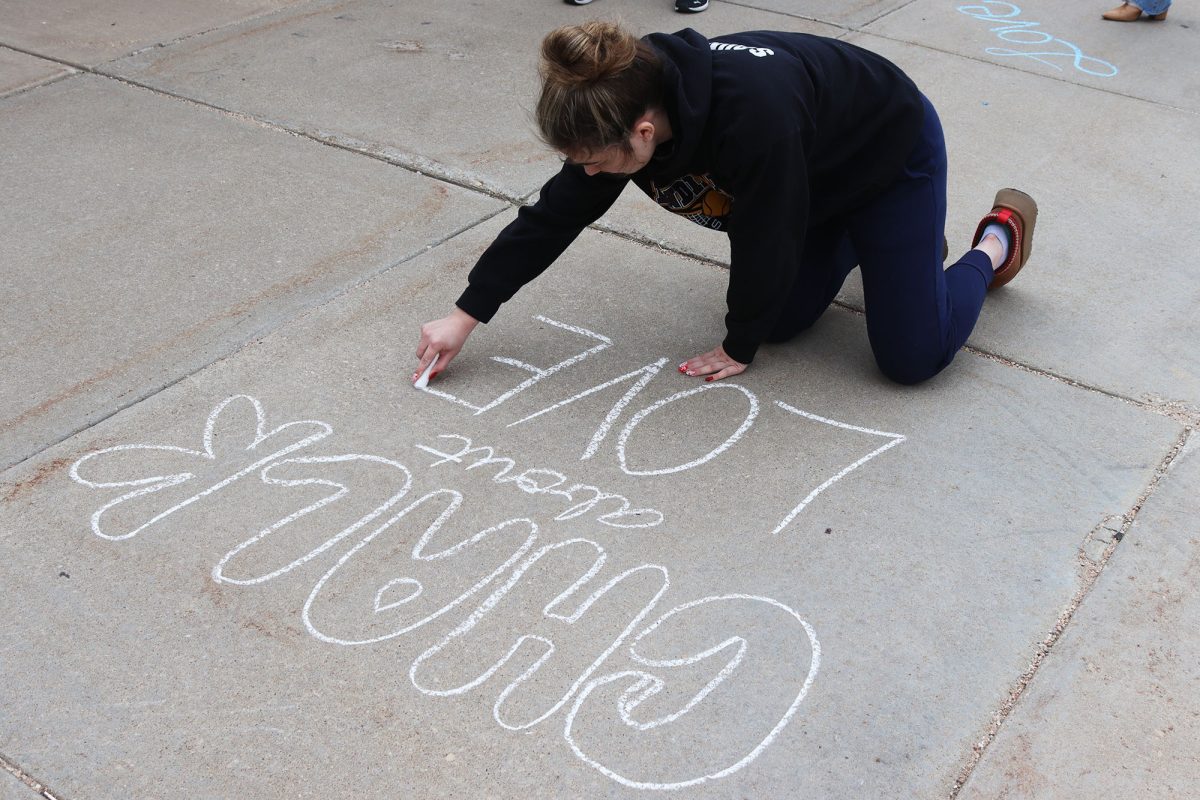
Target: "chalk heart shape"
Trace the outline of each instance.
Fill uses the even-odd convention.
[[[327,423],[311,420],[289,422],[268,431],[265,410],[257,399],[247,395],[234,395],[219,403],[208,416],[202,435],[201,449],[161,444],[134,444],[118,445],[85,454],[72,465],[69,474],[75,482],[92,489],[132,489],[105,504],[92,515],[91,525],[94,535],[113,541],[130,539],[174,513],[274,461],[331,435],[334,430]],[[145,512],[150,517],[139,525],[128,523],[123,530],[113,532],[105,529],[104,516],[122,504],[188,483],[194,484],[195,493],[157,513]],[[198,480],[199,474],[210,473],[219,465],[219,479]]]

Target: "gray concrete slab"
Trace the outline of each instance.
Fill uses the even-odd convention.
[[[0,705],[31,725],[0,728],[0,750],[55,780],[66,796],[312,797],[393,795],[631,797],[683,783],[688,797],[944,797],[1011,686],[1079,587],[1090,532],[1133,507],[1180,428],[1170,420],[1106,396],[965,353],[936,381],[912,390],[887,384],[873,369],[861,317],[836,309],[800,341],[767,349],[738,382],[703,385],[671,368],[722,337],[723,271],[588,231],[560,263],[474,336],[468,349],[426,394],[407,386],[417,323],[450,306],[471,263],[505,220],[496,219],[357,289],[4,475],[0,523]]]
[[[1127,797],[1180,798],[1200,796],[1200,647],[1195,636],[1200,615],[1196,586],[1200,565],[1200,540],[1196,520],[1196,498],[1200,492],[1200,449],[1195,435],[1149,501],[1073,621],[965,787],[959,798]]]
[[[907,0],[804,0],[737,0],[735,5],[761,9],[846,27],[855,28],[862,26],[905,5]],[[719,0],[715,0],[709,8],[724,4]]]
[[[907,68],[943,109],[952,156],[951,241],[962,249],[995,188],[1015,182],[1037,195],[1045,209],[1032,271],[992,303],[1007,313],[984,315],[973,342],[991,351],[1128,396],[1200,403],[1200,357],[1188,343],[1200,337],[1196,291],[1180,290],[1175,272],[1200,241],[1186,213],[1198,200],[1198,163],[1171,156],[1195,149],[1195,116],[1159,105],[1131,106],[1126,98],[1076,88],[979,61],[870,36],[852,39],[886,53]],[[580,18],[581,10],[555,3],[542,6],[488,4],[467,20],[455,6],[426,4],[417,15],[378,2],[336,6],[286,22],[252,23],[145,53],[112,65],[119,75],[279,122],[283,125],[515,197],[534,189],[554,171],[555,157],[538,143],[529,123],[535,41],[545,27]],[[603,221],[606,227],[720,261],[728,260],[727,241],[667,215],[632,190]],[[714,4],[710,12],[686,19],[706,31],[773,26],[833,34],[838,30],[728,4]],[[680,25],[679,16],[647,3],[620,9],[640,29]],[[1131,150],[1121,131],[1147,123],[1154,129],[1159,148]],[[1117,186],[1152,193],[1154,201],[1131,206]],[[1151,252],[1156,270],[1130,270]],[[1173,232],[1169,240],[1151,237],[1156,225]],[[1008,149],[1023,155],[1012,162],[994,155]],[[1080,130],[1101,134],[1078,147]],[[870,28],[885,32],[896,13]],[[882,13],[883,9],[861,6],[853,13]],[[1121,225],[1094,225],[1096,219],[1122,220]],[[982,21],[941,9],[975,26]],[[1027,103],[1030,96],[1046,97],[1048,102]],[[858,303],[852,287],[845,300]],[[1086,291],[1076,279],[1088,275]],[[462,102],[442,102],[449,93]]]
[[[558,2],[474,4],[466,14],[460,4],[439,2],[393,3],[374,1],[341,3],[316,13],[298,14],[289,22],[250,23],[193,39],[170,48],[144,52],[111,65],[111,71],[139,82],[267,119],[314,136],[374,152],[509,195],[526,196],[539,188],[557,167],[558,157],[537,140],[531,116],[536,96],[537,45],[548,28],[597,16],[620,16],[634,31],[674,30],[689,24],[706,33],[771,27],[829,33],[841,32],[828,26],[719,3],[704,14],[682,17],[667,3],[612,3],[585,10]]]
[[[0,296],[5,313],[0,328],[0,466],[8,466],[227,353],[296,312],[410,256],[501,208],[501,202],[429,180],[399,168],[324,146],[189,103],[92,76],[78,76],[0,101],[0,184],[5,185],[0,252],[6,278]]]
[[[556,0],[468,4],[357,2],[64,5],[0,3],[0,96],[0,165],[4,322],[0,324],[0,443],[32,456],[0,477],[0,752],[66,797],[644,797],[679,782],[678,797],[945,797],[1065,609],[1089,581],[1122,514],[1136,507],[1181,425],[1104,393],[1200,404],[1195,284],[1186,265],[1195,248],[1197,79],[1185,69],[1196,27],[1179,3],[1166,24],[1111,25],[1081,0],[1000,3],[717,1],[706,14],[682,18],[663,0],[568,7]],[[406,386],[416,323],[446,308],[501,219],[405,260],[500,208],[500,202],[382,164],[380,158],[512,198],[534,191],[555,166],[530,131],[534,43],[551,24],[618,13],[640,30],[786,28],[847,36],[894,59],[914,75],[940,108],[951,148],[951,246],[960,250],[997,185],[1027,186],[1044,207],[1034,262],[1014,285],[990,299],[971,344],[1010,361],[965,354],[932,384],[901,390],[874,375],[860,317],[835,309],[803,340],[765,352],[742,379],[701,389],[669,368],[720,337],[724,273],[594,231],[495,321],[427,395]],[[959,797],[1195,794],[1195,441],[1157,488]],[[725,242],[628,194],[601,226],[715,261],[727,260]],[[46,68],[19,49],[81,65],[140,55],[31,90],[20,70]],[[470,470],[458,436],[497,459]],[[1,773],[0,797],[33,791]],[[166,91],[231,110],[202,109]]]
[[[868,32],[978,59],[1006,67],[1193,111],[1200,111],[1200,71],[1179,54],[1195,52],[1200,34],[1200,14],[1188,3],[1173,5],[1165,22],[1126,24],[1103,21],[1100,13],[1120,3],[1107,4],[1093,0],[987,0],[949,4],[932,0],[917,0],[865,27]],[[1151,131],[1136,115],[1130,120],[1117,120],[1127,132],[1122,139],[1140,139],[1139,129]]]
[[[49,3],[0,0],[0,43],[80,65],[93,66],[147,47],[170,43],[178,39],[290,6],[306,5],[305,0],[160,0],[150,3],[133,0],[110,0],[102,4],[80,0],[59,0]]]
[[[1191,278],[1191,254],[1200,248],[1200,232],[1190,220],[1200,202],[1200,160],[1173,154],[1196,152],[1200,131],[1195,113],[1115,95],[906,44],[855,33],[849,40],[880,52],[899,63],[925,89],[941,113],[950,158],[948,236],[953,259],[968,247],[978,219],[990,208],[994,190],[1004,186],[1023,187],[1039,201],[1040,212],[1032,259],[1016,281],[990,296],[970,342],[988,351],[1132,398],[1175,400],[1200,408],[1200,324],[1200,289]],[[1123,132],[1139,126],[1152,130],[1160,148],[1130,148]],[[844,299],[861,308],[861,289],[851,282]]]
[[[0,96],[23,90],[72,73],[74,70],[60,64],[31,56],[0,46]]]

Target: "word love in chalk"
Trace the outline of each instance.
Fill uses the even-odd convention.
[[[1000,0],[982,0],[978,4],[957,6],[959,12],[986,22],[1001,22],[998,26],[991,28],[1000,40],[1028,48],[1049,45],[1065,48],[1061,50],[993,48],[988,48],[984,51],[992,56],[1030,58],[1062,72],[1063,66],[1048,59],[1057,58],[1070,59],[1073,68],[1088,75],[1107,78],[1117,76],[1118,68],[1106,61],[1085,55],[1076,45],[1036,29],[1041,23],[1016,19],[1021,13],[1021,9],[1014,4]]]
[[[198,548],[220,535],[257,531],[220,557],[211,574],[217,583],[250,587],[294,575],[300,566],[324,557],[323,573],[308,592],[300,615],[309,634],[325,645],[396,649],[392,641],[414,641],[419,654],[407,665],[408,680],[418,693],[430,698],[475,696],[488,686],[492,720],[506,731],[526,731],[560,714],[562,736],[573,757],[619,784],[641,790],[674,790],[733,775],[768,749],[794,716],[818,673],[821,651],[813,628],[791,608],[767,596],[717,592],[665,606],[671,585],[668,567],[613,555],[589,538],[550,538],[533,518],[520,517],[459,531],[464,494],[442,484],[411,500],[426,475],[385,456],[356,453],[313,454],[310,448],[333,437],[331,424],[303,419],[271,428],[258,400],[239,394],[217,405],[206,419],[200,448],[170,444],[123,444],[88,453],[71,465],[70,478],[86,488],[111,494],[91,517],[92,533],[111,542],[128,542],[151,533],[184,535]],[[423,451],[459,463],[491,451],[455,434],[439,450],[418,444]],[[512,483],[524,492],[546,488],[546,470],[527,469]],[[570,493],[571,512],[592,511],[591,499]],[[212,520],[222,520],[222,528],[198,535]],[[440,468],[438,481],[456,473]]]
[[[726,381],[719,383],[709,383],[668,395],[650,403],[631,415],[617,436],[615,450],[620,469],[630,476],[661,476],[688,471],[713,461],[732,447],[753,427],[760,411],[760,401],[756,394],[741,384]],[[638,469],[629,463],[629,446],[640,425],[653,414],[662,413],[675,403],[708,392],[739,393],[746,402],[744,416],[734,431],[705,454],[685,463],[655,468]],[[421,390],[471,410],[477,415],[491,412],[526,391],[611,347],[612,340],[602,334],[540,316],[534,316],[537,321],[596,343],[554,365],[540,367],[508,357],[493,356],[492,360],[531,374],[514,387],[487,401],[475,404],[446,391],[428,388]],[[610,409],[592,435],[580,458],[586,460],[594,457],[625,412],[667,364],[667,358],[660,358],[639,368],[604,381],[510,423],[508,427],[525,424],[610,387],[629,384],[625,392]],[[776,525],[772,533],[779,534],[818,496],[837,482],[884,452],[907,440],[904,435],[847,424],[799,409],[777,399],[773,405],[793,418],[798,417],[829,426],[885,439],[885,443],[843,468],[807,493]],[[489,449],[480,449],[469,469],[500,462]],[[471,450],[469,439],[466,447],[455,456],[423,448],[450,461],[461,461]],[[542,470],[556,479],[553,487],[566,482],[566,476]],[[513,465],[511,459],[505,459],[507,472]]]

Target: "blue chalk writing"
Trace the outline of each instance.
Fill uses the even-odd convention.
[[[976,19],[1001,23],[990,29],[1003,41],[1013,44],[1028,46],[1056,46],[1066,49],[1032,51],[997,47],[986,48],[985,52],[993,56],[1030,58],[1062,72],[1063,66],[1048,59],[1055,58],[1068,58],[1075,70],[1098,77],[1109,78],[1118,75],[1119,69],[1109,62],[1086,55],[1076,45],[1034,28],[1039,28],[1041,23],[1017,19],[1022,10],[1014,4],[1000,0],[981,0],[977,4],[957,6],[959,12]]]

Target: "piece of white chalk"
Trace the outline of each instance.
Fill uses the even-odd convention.
[[[428,385],[430,376],[440,357],[440,354],[434,357],[433,359],[414,383],[414,387],[418,389],[424,389]]]

